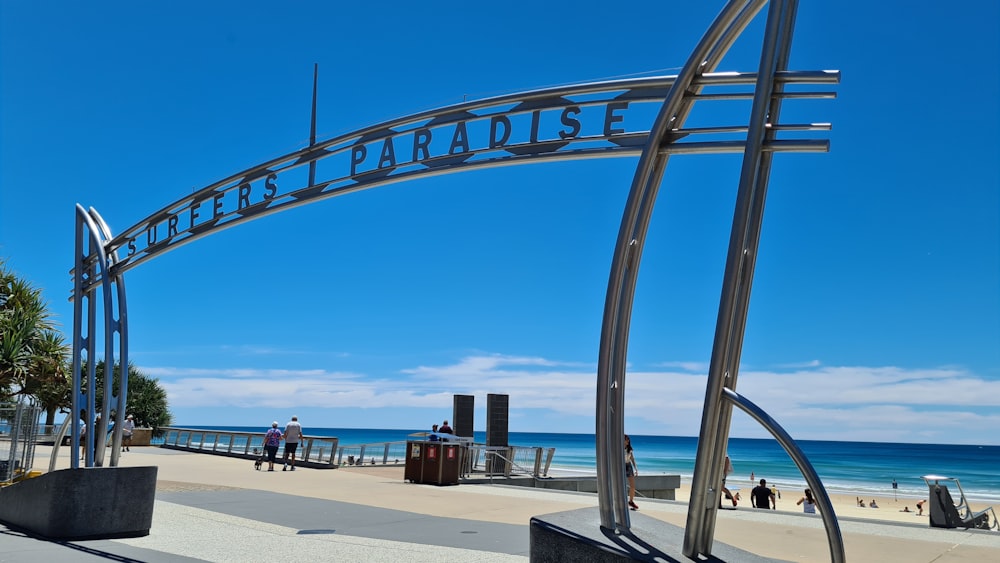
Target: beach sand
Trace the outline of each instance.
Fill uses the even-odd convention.
[[[841,494],[831,494],[830,498],[837,516],[905,523],[909,524],[916,523],[929,526],[929,509],[926,505],[922,516],[917,514],[916,502],[922,499],[910,498],[898,498],[879,496],[869,496],[864,498],[865,508],[857,506],[857,496]],[[781,498],[777,499],[777,508],[772,512],[799,514],[803,513],[802,506],[796,504],[799,499],[804,497],[804,491],[795,491],[781,490]],[[344,470],[387,478],[403,480],[404,467],[384,466],[361,466],[348,468]],[[748,486],[740,489],[741,499],[736,510],[759,511],[751,506],[749,491],[753,488]],[[690,482],[682,481],[680,488],[675,491],[676,501],[687,503],[690,497]],[[987,509],[991,504],[968,499],[971,510],[976,511]],[[874,499],[879,508],[869,508],[868,503]],[[911,512],[900,512],[907,506]],[[637,501],[642,502],[641,495],[637,495]],[[727,506],[731,506],[727,500]]]
[[[929,525],[929,509],[926,503],[922,516],[917,513],[916,503],[921,499],[885,496],[863,497],[865,508],[857,506],[857,496],[842,494],[831,494],[830,497],[834,510],[838,517],[849,517],[880,520],[888,522],[917,523]],[[796,504],[804,495],[804,490],[781,490],[781,498],[778,498],[776,512],[793,513],[803,513],[802,506]],[[752,507],[749,495],[752,487],[748,486],[740,489],[741,499],[738,503],[738,509],[758,510]],[[690,482],[682,483],[681,488],[676,491],[676,498],[685,502],[690,498]],[[977,511],[989,508],[990,504],[968,499],[971,510]],[[874,499],[879,508],[871,508],[867,505]],[[900,512],[907,506],[911,512]]]

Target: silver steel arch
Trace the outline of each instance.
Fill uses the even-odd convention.
[[[100,466],[104,464],[106,449],[103,445],[107,436],[110,417],[113,411],[122,421],[125,414],[127,394],[128,338],[125,288],[123,274],[111,272],[117,263],[117,252],[105,250],[111,239],[109,227],[97,211],[92,208],[88,211],[78,204],[76,210],[76,237],[73,275],[74,279],[73,301],[74,305],[72,370],[73,384],[70,415],[66,417],[53,448],[50,463],[50,471],[54,466],[64,435],[69,431],[73,452],[70,456],[72,468],[78,468],[81,460],[76,454],[75,447],[81,443],[81,420],[85,422],[87,430],[84,439],[84,463],[86,467]],[[101,289],[100,298],[103,305],[103,336],[105,367],[102,405],[96,405],[96,374],[98,334],[96,330],[98,294],[93,288],[99,284]],[[114,425],[110,466],[117,466],[122,436],[121,423]],[[122,369],[116,389],[114,385],[115,347],[116,334],[118,343],[118,362]],[[84,361],[87,369],[86,389],[82,389]],[[86,302],[87,322],[83,325],[83,310]],[[89,249],[84,252],[85,242]]]
[[[491,120],[530,120],[545,112],[557,113],[573,107],[608,111],[613,104],[624,105],[623,112],[636,104],[659,105],[677,77],[662,76],[590,83],[531,91],[457,104],[395,119],[322,141],[232,175],[169,204],[118,234],[106,244],[106,253],[121,252],[113,270],[120,274],[154,257],[225,228],[306,204],[397,182],[481,168],[551,161],[638,156],[645,146],[648,130],[587,134],[561,138],[555,130],[549,138],[528,136],[520,141],[491,147],[489,142],[462,152],[445,151],[416,161],[361,170],[344,170],[340,167],[358,148],[400,139],[406,141],[424,130],[467,128],[476,123],[487,125]],[[660,151],[677,154],[739,153],[744,151],[746,124],[725,124],[717,126],[676,130],[673,134],[686,140],[662,146]],[[752,99],[756,73],[701,73],[690,83],[694,86],[728,91],[695,95],[692,100],[719,103]],[[762,149],[769,152],[826,152],[830,146],[826,139],[771,139]],[[839,82],[839,73],[831,71],[781,72],[774,78],[781,83],[808,85],[830,85]],[[240,195],[255,188],[266,189],[286,176],[295,183],[291,189],[276,188],[253,202],[247,192],[245,206]],[[794,132],[825,131],[831,126],[825,123],[775,124],[777,130]],[[830,91],[801,91],[781,95],[786,98],[805,99],[834,98]],[[83,287],[87,292],[100,282],[100,272]],[[307,170],[316,166],[321,179],[315,180]],[[732,86],[747,88],[741,92],[730,91]]]
[[[839,71],[787,71],[797,1],[774,0],[768,12],[759,69],[753,73],[715,73],[718,64],[765,4],[767,0],[730,0],[713,22],[678,75],[588,83],[543,89],[472,101],[402,117],[316,143],[314,126],[309,146],[224,178],[159,210],[114,237],[96,210],[77,206],[74,288],[73,417],[86,410],[88,427],[85,465],[102,465],[105,448],[94,449],[94,436],[105,436],[112,400],[118,413],[126,412],[128,341],[123,273],[147,260],[218,231],[294,207],[392,183],[467,170],[536,162],[629,156],[639,157],[614,251],[602,323],[597,380],[596,441],[600,526],[626,535],[630,529],[624,474],[624,387],[629,327],[642,249],[667,162],[672,154],[740,153],[744,154],[708,381],[683,549],[688,557],[711,554],[722,467],[733,405],[740,407],[770,431],[792,457],[817,495],[834,561],[844,561],[843,544],[833,509],[817,475],[790,436],[768,415],[734,391],[772,154],[776,152],[827,152],[830,141],[820,138],[776,138],[782,132],[807,133],[830,130],[829,123],[781,124],[778,119],[783,99],[834,99],[830,91],[785,91],[785,85],[831,85],[839,82]],[[753,100],[749,122],[690,128],[683,127],[696,102],[723,102],[733,100]],[[96,328],[98,288],[104,311],[105,401],[95,406]],[[649,129],[630,130],[618,125],[632,104],[659,105]],[[603,129],[584,130],[581,115],[604,112]],[[116,336],[122,375],[116,395],[111,388]],[[558,114],[561,127],[547,133],[541,132],[542,114]],[[117,465],[121,431],[116,427],[111,465]],[[79,442],[79,426],[74,419],[70,427],[73,445]],[[85,355],[87,368],[87,390],[80,389]],[[442,142],[435,132],[451,133],[450,141]],[[97,411],[102,415],[98,429],[92,424]]]

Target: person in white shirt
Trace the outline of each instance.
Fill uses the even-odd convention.
[[[130,447],[135,427],[132,414],[128,414],[122,426],[122,451],[130,451]]]
[[[816,507],[814,498],[813,498],[811,490],[807,488],[804,491],[805,496],[800,499],[796,504],[803,506],[803,512],[809,514],[816,514]]]
[[[283,467],[282,471],[287,471],[290,457],[291,471],[295,470],[296,449],[303,435],[301,426],[296,416],[292,416],[290,421],[286,425],[283,437],[285,442],[283,461]]]

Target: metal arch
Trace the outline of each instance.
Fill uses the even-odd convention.
[[[723,466],[732,413],[732,405],[724,399],[724,393],[735,389],[761,227],[771,160],[760,148],[774,134],[768,131],[767,121],[777,121],[781,106],[771,94],[782,87],[766,78],[787,66],[797,6],[796,0],[772,1],[768,15],[756,90],[740,181],[727,260],[705,399],[683,547],[684,555],[710,554],[720,497]],[[828,535],[836,532],[837,538],[830,537],[831,546],[840,542],[839,527],[835,530],[827,526]],[[830,548],[834,561],[843,561],[843,551]],[[798,467],[805,473],[812,468]],[[830,516],[836,518],[830,506]]]
[[[715,68],[767,0],[730,0],[710,26],[678,76],[601,82],[544,89],[458,104],[389,121],[317,143],[311,135],[309,146],[218,181],[158,211],[114,238],[97,212],[77,206],[77,233],[74,275],[74,376],[73,417],[78,416],[84,399],[91,430],[87,436],[86,465],[103,463],[104,447],[94,457],[94,438],[105,436],[112,395],[108,386],[113,379],[115,331],[119,333],[122,374],[116,412],[123,415],[127,396],[127,322],[123,273],[148,259],[209,234],[263,216],[324,199],[396,182],[472,169],[534,162],[639,155],[615,250],[602,323],[598,372],[596,436],[600,526],[626,534],[629,524],[623,475],[624,384],[629,325],[642,250],[652,211],[670,154],[743,152],[744,161],[709,380],[684,547],[685,555],[710,553],[715,520],[714,504],[704,502],[718,491],[703,485],[717,481],[733,403],[748,411],[778,437],[777,424],[734,391],[763,206],[772,152],[813,152],[829,150],[827,140],[776,140],[776,131],[827,131],[829,124],[777,124],[781,99],[835,97],[827,92],[783,92],[784,83],[827,84],[839,82],[839,72],[786,72],[796,1],[779,0],[771,5],[758,73],[714,73]],[[598,136],[525,143],[446,154],[418,161],[416,156],[405,166],[382,166],[355,174],[354,147],[419,131],[421,127],[464,124],[463,119],[484,120],[497,116],[533,114],[567,105],[609,105],[615,100],[657,102],[663,103],[649,132]],[[220,214],[196,226],[192,215],[190,229],[176,230],[176,214],[189,209],[193,215],[199,203],[241,190],[244,185],[308,165],[309,179],[305,186],[281,194],[281,202],[266,201]],[[682,127],[696,101],[753,98],[750,126]],[[108,368],[101,427],[93,429],[96,332],[96,285],[101,284],[105,313],[105,355]],[[351,174],[315,182],[316,163],[328,157],[347,154],[352,157]],[[739,93],[701,94],[706,86],[756,84],[751,96]],[[152,228],[154,235],[140,254],[119,258],[118,253]],[[701,134],[745,133],[746,140],[683,141]],[[571,101],[573,95],[621,92],[606,100]],[[88,391],[82,394],[80,370],[84,349],[88,359]],[[122,430],[118,426],[111,463],[116,464]],[[115,321],[111,285],[117,289],[119,319]],[[166,241],[155,237],[156,227],[168,225]],[[79,424],[72,424],[73,443],[78,442]],[[86,337],[82,323],[84,301],[87,308]],[[89,252],[83,253],[84,237],[89,241]],[[734,255],[735,240],[744,241]],[[826,495],[817,479],[817,494]],[[786,434],[778,439],[795,445]],[[831,536],[831,553],[838,559]],[[729,268],[735,255],[738,268]]]
[[[787,67],[797,2],[793,0],[778,0],[769,9],[742,170],[714,347],[683,545],[684,556],[710,555],[719,493],[714,484],[720,480],[733,403],[745,409],[779,439],[819,495],[827,496],[811,465],[792,440],[772,419],[733,391],[741,348],[771,159],[764,147],[775,138],[770,125],[778,121],[782,88],[773,78]],[[639,261],[652,208],[668,156],[656,150],[664,143],[674,142],[678,136],[668,136],[663,128],[669,122],[675,130],[681,128],[692,105],[685,97],[698,92],[686,92],[685,75],[712,69],[765,2],[733,0],[724,8],[695,50],[667,96],[637,168],[615,250],[603,320],[598,374],[596,430],[599,506],[602,527],[628,534],[629,522],[623,474],[624,396],[625,366],[629,324]],[[823,514],[833,562],[844,561],[843,543],[832,505],[826,500]]]
[[[765,126],[768,119],[776,120],[781,106],[772,104],[771,97],[776,85],[769,79],[787,60],[796,5],[785,0],[771,2],[769,10],[758,75],[757,94],[753,104],[735,211],[711,362],[703,411],[702,432],[698,446],[692,484],[693,493],[690,499],[684,543],[684,554],[701,553],[710,554],[720,496],[723,466],[731,416],[731,406],[719,399],[720,387],[735,388],[751,285],[770,165],[760,148],[769,134]]]
[[[179,213],[189,212],[205,202],[237,192],[243,186],[304,167],[344,158],[355,146],[388,138],[399,139],[425,126],[442,127],[459,123],[464,115],[470,122],[500,117],[529,115],[536,111],[554,111],[569,105],[584,107],[624,103],[657,103],[677,78],[670,76],[591,83],[532,91],[459,104],[391,120],[327,140],[271,160],[211,184],[156,211],[104,244],[109,256],[159,229],[165,233],[137,252],[124,254],[113,265],[113,271],[120,274],[155,256],[240,223],[324,199],[418,177],[428,177],[479,168],[548,161],[631,156],[640,155],[647,132],[573,137],[558,144],[550,139],[485,148],[476,148],[459,155],[442,155],[381,171],[377,170],[324,178],[278,194],[274,199],[224,213],[196,225],[180,228],[175,224]],[[671,134],[688,139],[684,142],[674,142],[659,149],[673,154],[743,152],[742,140],[689,141],[693,139],[745,132],[745,124],[673,130]],[[752,99],[752,91],[700,95],[701,88],[719,86],[749,86],[757,82],[755,73],[713,73],[703,70],[691,80],[691,102]],[[776,79],[797,84],[835,84],[840,80],[836,71],[798,71],[781,73]],[[829,145],[824,139],[775,140],[765,150],[797,152],[825,152]],[[778,130],[819,131],[830,129],[827,123],[775,125]],[[836,97],[831,91],[787,93],[787,97],[819,99]],[[98,276],[89,280],[83,291],[88,291],[101,281]],[[571,97],[589,94],[587,101],[573,101]],[[606,94],[606,98],[594,99],[593,94]],[[730,32],[729,40],[739,34]]]
[[[80,442],[80,427],[77,422],[82,413],[86,412],[87,433],[85,439],[84,466],[91,467],[103,465],[106,448],[101,446],[106,439],[112,396],[114,356],[114,334],[119,333],[120,359],[127,360],[127,328],[124,321],[124,285],[121,276],[110,272],[116,257],[113,251],[107,252],[104,247],[109,243],[110,233],[106,223],[94,209],[86,210],[78,204],[76,210],[76,234],[74,268],[74,296],[73,383],[70,419],[71,446],[74,450],[71,459],[71,468],[79,468],[79,461],[75,449]],[[104,399],[99,411],[95,401],[96,379],[96,297],[94,288],[86,289],[88,282],[98,275],[99,270],[104,314],[104,348],[105,362]],[[127,393],[127,371],[125,377],[120,377],[116,405],[116,412],[121,418]],[[110,465],[117,465],[121,431],[120,424],[116,424],[114,446]],[[87,390],[82,389],[82,369],[84,351],[87,358]],[[83,315],[84,301],[87,309],[86,335],[84,336]],[[57,455],[61,442],[57,442],[52,453],[53,460]],[[113,317],[116,301],[120,311],[118,320]],[[84,239],[88,241],[88,253],[84,253]],[[117,301],[113,298],[112,286],[115,286]],[[94,424],[98,413],[101,419],[99,425]]]
[[[113,401],[117,419],[113,432],[112,443],[111,466],[117,466],[121,450],[123,431],[122,424],[126,417],[128,382],[128,340],[126,294],[123,273],[112,273],[111,283],[116,291],[118,318],[112,325],[106,327],[105,338],[109,341],[113,341],[113,335],[117,331],[119,340],[119,350],[118,363],[120,367],[119,384],[117,393],[108,393],[113,377],[114,357],[112,359],[110,371],[106,371],[105,382],[106,397],[103,418],[107,419],[109,415],[108,406]],[[89,212],[106,242],[112,240],[112,233],[106,222],[92,206]],[[117,249],[106,253],[110,259],[111,271],[113,272],[119,260]],[[105,307],[111,309],[108,314],[113,315],[114,309],[107,302]]]
[[[692,96],[698,93],[689,91],[697,75],[714,69],[736,38],[764,4],[764,0],[739,1],[732,0],[722,10],[693,51],[667,96],[653,126],[637,167],[624,213],[614,253],[604,310],[597,377],[596,448],[599,507],[602,527],[624,532],[630,528],[624,480],[624,454],[623,450],[625,366],[630,318],[642,249],[653,207],[668,157],[659,153],[660,144],[676,142],[676,138],[668,135],[668,130],[680,129],[690,110]]]

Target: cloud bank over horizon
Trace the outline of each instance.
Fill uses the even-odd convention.
[[[442,365],[417,365],[383,377],[348,371],[234,368],[222,369],[158,366],[139,366],[145,374],[158,378],[167,392],[176,424],[255,425],[272,415],[256,416],[260,410],[307,412],[314,427],[413,428],[412,420],[430,420],[450,414],[454,394],[475,395],[477,409],[485,409],[487,393],[509,394],[511,431],[593,433],[597,367],[582,362],[563,362],[545,358],[495,354],[472,354]],[[796,439],[1000,445],[993,429],[1000,426],[1000,384],[959,367],[909,369],[890,366],[826,366],[816,360],[788,363],[770,368],[742,367],[736,390],[765,410]],[[630,366],[626,378],[625,414],[627,431],[635,434],[697,436],[705,394],[706,362],[661,362],[645,370]],[[770,434],[742,412],[734,408],[731,437],[767,438]]]

